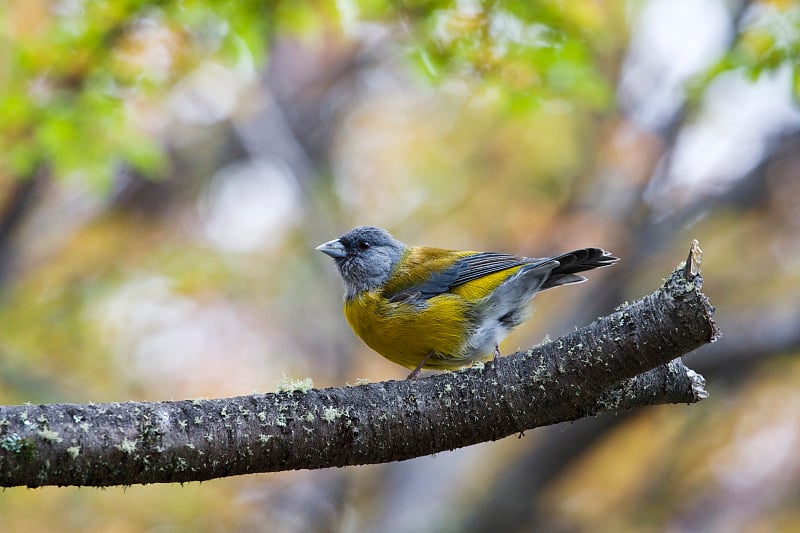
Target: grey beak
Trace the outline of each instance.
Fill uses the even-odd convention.
[[[338,258],[342,258],[346,256],[345,248],[338,238],[317,246],[315,249],[335,259]]]

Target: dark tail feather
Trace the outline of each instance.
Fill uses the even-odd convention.
[[[603,249],[597,248],[586,248],[584,249],[576,250],[551,258],[559,262],[559,266],[552,270],[549,277],[542,286],[540,290],[544,290],[554,287],[586,281],[586,278],[576,273],[598,268],[608,266],[618,261],[619,259]]]

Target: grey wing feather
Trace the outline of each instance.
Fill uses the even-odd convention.
[[[402,301],[413,295],[419,298],[427,299],[449,291],[455,287],[493,273],[529,263],[532,260],[507,254],[483,252],[461,258],[450,267],[440,272],[434,274],[425,282],[407,289],[400,293],[389,297],[393,301]]]
[[[525,264],[531,261],[527,259],[507,254],[489,252],[485,252],[465,257],[457,262],[454,266],[457,270],[457,275],[450,287],[454,287],[497,272]]]

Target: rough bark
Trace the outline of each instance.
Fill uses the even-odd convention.
[[[411,458],[501,438],[534,428],[604,412],[665,403],[691,403],[706,397],[703,378],[675,359],[718,337],[711,306],[701,291],[702,280],[697,263],[699,248],[693,249],[685,265],[674,271],[659,290],[559,339],[478,367],[416,380],[392,381],[341,388],[317,389],[302,387],[289,391],[221,399],[145,403],[21,405],[0,407],[0,486],[84,485],[99,486],[204,480],[240,474],[388,462]]]

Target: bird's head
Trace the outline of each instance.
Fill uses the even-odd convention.
[[[393,237],[387,231],[380,228],[368,226],[361,226],[353,229],[338,238],[320,245],[315,248],[333,258],[343,279],[346,291],[345,298],[349,299],[359,292],[371,290],[378,288],[385,284],[401,257],[405,249],[405,245]]]

